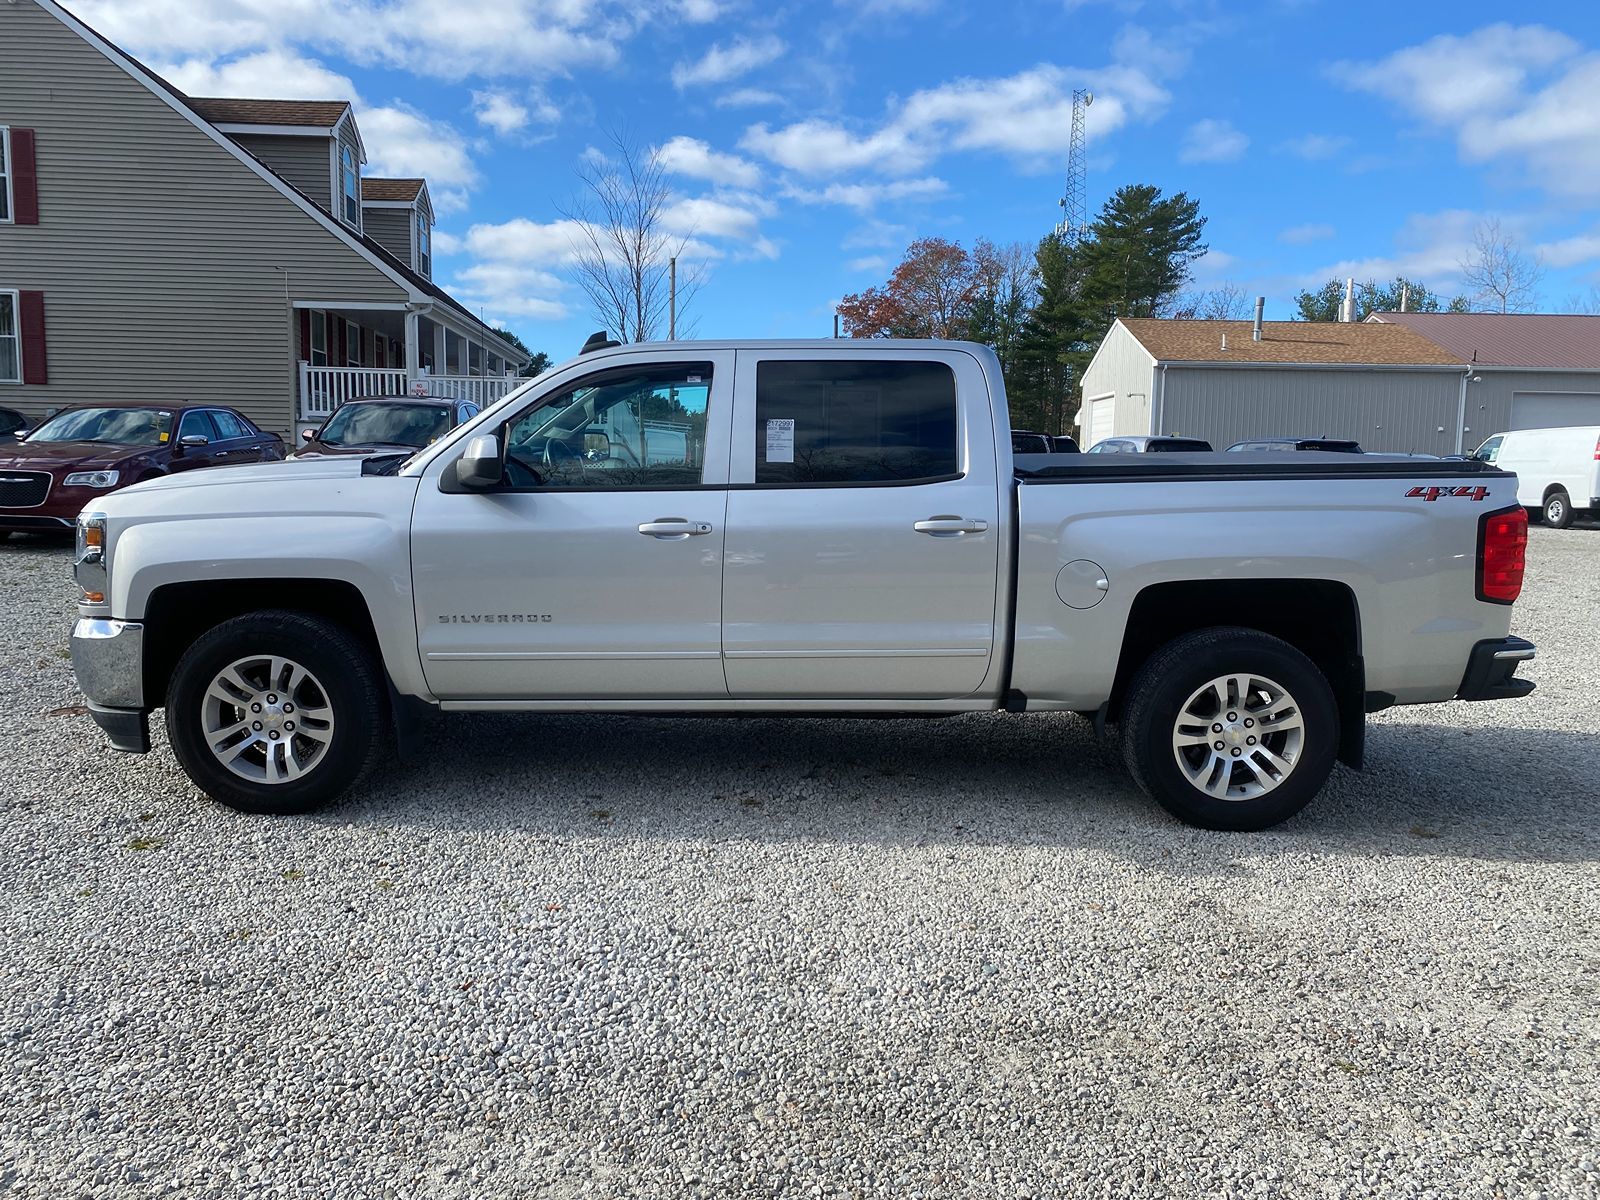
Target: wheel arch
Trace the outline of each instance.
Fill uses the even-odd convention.
[[[1382,697],[1366,697],[1359,604],[1354,591],[1342,581],[1322,579],[1270,578],[1172,581],[1147,586],[1133,600],[1107,711],[1108,719],[1120,720],[1129,686],[1141,666],[1164,645],[1187,633],[1215,626],[1242,626],[1278,637],[1304,653],[1327,677],[1338,704],[1341,732],[1338,758],[1358,769],[1364,755],[1365,712],[1386,706]]]
[[[276,609],[298,612],[327,619],[353,634],[373,655],[381,670],[385,663],[369,605],[359,588],[347,581],[324,578],[232,578],[169,583],[156,588],[147,599],[143,621],[145,630],[143,672],[146,703],[161,704],[165,699],[174,669],[182,655],[201,636],[226,620],[253,612]],[[204,614],[202,621],[194,621],[196,614]]]

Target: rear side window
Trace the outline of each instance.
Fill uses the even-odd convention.
[[[755,483],[782,485],[924,482],[958,477],[957,402],[954,372],[945,364],[929,362],[829,361],[763,361],[756,368]]]
[[[223,439],[243,438],[249,435],[240,422],[232,413],[220,410],[211,410],[210,414]]]

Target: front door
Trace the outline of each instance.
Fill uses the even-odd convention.
[[[723,606],[725,667],[733,697],[930,699],[963,697],[979,690],[996,659],[994,646],[1001,536],[995,445],[985,378],[976,358],[961,351],[880,351],[870,360],[851,358],[848,350],[739,351]]]
[[[422,480],[412,521],[413,580],[420,651],[430,690],[441,699],[568,699],[643,700],[727,697],[720,652],[721,588],[733,354],[672,352],[611,370],[569,367],[501,425],[507,457],[505,486],[489,493],[440,490],[455,456],[445,456]]]

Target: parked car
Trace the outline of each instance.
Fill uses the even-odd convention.
[[[855,713],[921,717],[989,710],[1086,713],[1115,728],[1135,780],[1174,815],[1207,828],[1259,829],[1287,818],[1320,791],[1336,759],[1360,765],[1366,713],[1392,705],[1518,697],[1533,688],[1513,672],[1535,649],[1509,632],[1523,573],[1527,521],[1512,476],[1479,462],[1397,464],[1312,455],[1230,463],[1226,483],[1182,456],[1060,455],[1044,470],[1015,474],[999,359],[980,344],[783,341],[612,346],[580,356],[411,457],[327,458],[225,472],[192,472],[107,497],[80,517],[76,576],[83,594],[71,646],[79,684],[114,747],[149,751],[148,712],[163,705],[173,753],[202,791],[245,812],[303,812],[342,793],[382,758],[391,730],[404,754],[424,711]],[[681,428],[681,457],[658,462],[649,451],[652,422]],[[605,456],[588,454],[595,428],[609,429]]]
[[[1050,436],[1051,450],[1055,453],[1080,453],[1080,447],[1073,437],[1062,435]]]
[[[1108,438],[1097,443],[1086,452],[1090,454],[1209,452],[1213,450],[1212,445],[1204,439],[1175,436],[1164,436],[1139,435]]]
[[[1012,454],[1047,454],[1052,452],[1051,438],[1045,434],[1022,430],[1012,430],[1011,435]]]
[[[14,436],[27,430],[29,423],[27,418],[21,413],[12,409],[0,407],[0,438],[9,435]]]
[[[1264,438],[1237,442],[1227,447],[1228,452],[1257,451],[1309,451],[1347,453],[1364,453],[1361,445],[1356,440],[1321,437],[1305,437],[1299,438],[1286,437],[1282,438]]]
[[[1521,430],[1494,434],[1478,446],[1471,458],[1517,474],[1519,500],[1526,508],[1554,528],[1566,528],[1577,515],[1600,515],[1600,426]]]
[[[297,459],[325,455],[363,455],[386,450],[419,450],[478,414],[478,405],[455,399],[406,396],[375,396],[356,398],[346,402],[318,428],[304,428],[301,433],[303,445],[293,453]]]
[[[217,406],[105,404],[64,409],[43,422],[18,443],[0,446],[0,532],[71,530],[80,509],[108,493],[138,482],[209,467],[255,464],[284,459],[284,443],[278,435],[262,431],[235,409]]]

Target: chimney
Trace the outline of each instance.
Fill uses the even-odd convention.
[[[1404,313],[1408,311],[1409,291],[1409,284],[1403,282],[1400,299],[1400,312]]]
[[[1262,330],[1265,300],[1264,296],[1257,296],[1255,303],[1254,319],[1252,336],[1254,341],[1259,342],[1262,338]]]
[[[1354,283],[1353,278],[1347,278],[1345,294],[1340,317],[1342,322],[1354,322]]]

